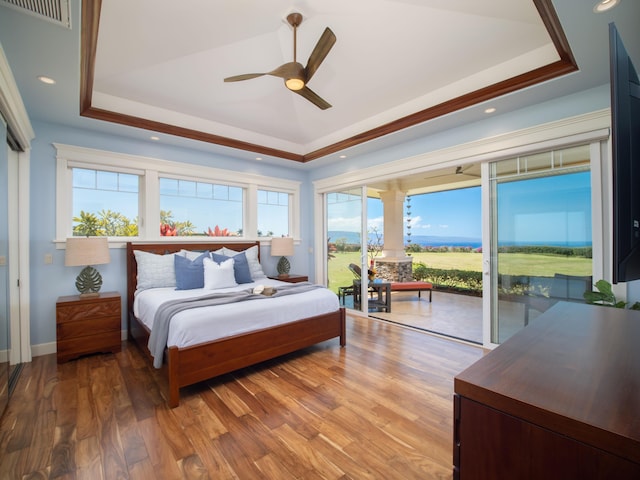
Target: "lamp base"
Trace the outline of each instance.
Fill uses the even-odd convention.
[[[80,273],[76,279],[75,286],[83,298],[89,296],[99,296],[99,291],[102,285],[102,278],[99,272],[93,266],[86,266]]]
[[[277,271],[280,277],[289,276],[290,268],[290,263],[288,259],[286,257],[282,256],[278,262],[277,267]]]
[[[83,293],[80,293],[79,296],[81,298],[95,298],[100,296],[100,293],[98,292],[87,292]]]

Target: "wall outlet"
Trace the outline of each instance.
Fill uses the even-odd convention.
[[[52,254],[48,253],[44,255],[44,263],[48,265],[53,263],[53,259]]]
[[[6,264],[6,256],[0,256],[0,266],[5,266]]]

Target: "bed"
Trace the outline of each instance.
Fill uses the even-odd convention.
[[[208,338],[198,331],[196,335],[183,334],[182,337],[193,337],[187,341],[173,339],[175,331],[169,331],[167,345],[164,351],[162,369],[167,373],[168,389],[167,402],[170,408],[178,406],[180,397],[180,388],[295,351],[337,337],[341,346],[346,346],[345,309],[340,307],[336,297],[334,305],[329,298],[323,298],[319,308],[309,316],[310,308],[283,308],[282,303],[285,299],[293,305],[310,297],[310,303],[315,305],[317,297],[328,297],[326,289],[307,285],[307,292],[283,297],[270,299],[265,298],[192,310],[201,316],[205,309],[217,308],[230,315],[232,309],[244,308],[243,305],[251,305],[250,314],[241,314],[238,321],[228,323],[246,325],[240,331],[215,338]],[[155,302],[164,295],[173,295],[171,286],[164,286],[159,289],[139,289],[138,281],[147,282],[138,276],[138,261],[147,258],[187,251],[191,252],[214,251],[257,252],[259,262],[259,242],[218,242],[196,243],[127,243],[127,287],[128,333],[153,364],[154,356],[148,347],[151,330],[142,318],[156,307],[143,306],[142,299],[149,296]],[[261,276],[255,282],[224,290],[249,292],[258,283],[278,289],[283,294],[291,285]],[[273,309],[277,317],[288,317],[277,323],[260,321],[258,326],[247,328],[247,324],[253,322],[253,316],[260,317],[255,306],[263,304],[268,309]],[[188,317],[189,311],[176,313],[171,324],[189,323]],[[181,290],[176,295],[188,295]]]

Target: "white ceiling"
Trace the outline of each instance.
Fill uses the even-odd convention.
[[[495,0],[479,2],[475,0],[309,0],[298,2],[287,0],[220,1],[196,0],[181,3],[178,10],[174,1],[142,0],[111,0],[102,4],[95,68],[92,106],[190,128],[300,154],[304,154],[387,123],[560,59],[531,0]],[[325,112],[285,88],[281,79],[268,76],[236,83],[223,83],[223,78],[243,73],[266,72],[293,59],[293,29],[284,19],[292,11],[302,12],[304,19],[298,30],[298,60],[304,64],[326,26],[330,26],[338,40],[310,83],[310,88],[334,106]]]
[[[80,116],[82,83],[80,0],[71,0],[71,30],[50,24],[0,4],[0,39],[31,118],[148,139],[152,130],[170,132],[204,132],[203,142],[187,140],[189,146],[248,160],[257,156],[294,158],[325,149],[325,159],[333,156],[332,144],[352,155],[411,140],[449,127],[483,119],[485,106],[496,106],[499,114],[608,83],[607,23],[615,20],[630,54],[640,62],[640,1],[623,0],[617,8],[605,14],[593,13],[594,0],[556,0],[552,3],[579,70],[511,93],[495,90],[493,99],[482,97],[479,104],[458,110],[436,118],[399,130],[394,122],[508,78],[557,61],[559,56],[532,0],[269,0],[192,0],[179,2],[164,0],[103,0],[97,40],[91,108],[124,124],[123,118],[150,122],[132,122],[143,130]],[[293,59],[293,34],[284,17],[294,10],[306,17],[298,30],[298,61],[304,64],[325,27],[331,27],[338,40],[308,86],[334,106],[324,111],[286,89],[281,79],[269,76],[233,83],[223,83],[223,78],[239,74],[268,71]],[[185,145],[185,139],[164,133],[158,136],[167,144]],[[44,86],[35,79],[44,73],[58,80],[55,86]],[[359,138],[377,128],[387,135],[366,137],[368,141],[359,145]],[[456,106],[439,111],[445,114]]]

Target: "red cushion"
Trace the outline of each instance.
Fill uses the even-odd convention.
[[[427,282],[415,281],[409,282],[391,282],[391,290],[400,291],[405,290],[409,291],[422,290],[428,290],[432,289],[432,284]]]

